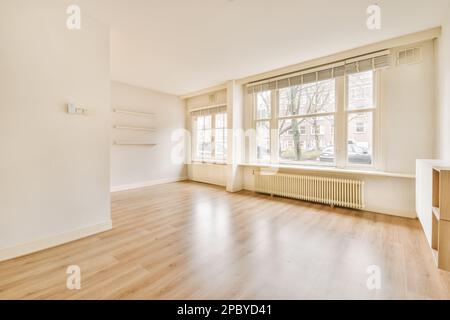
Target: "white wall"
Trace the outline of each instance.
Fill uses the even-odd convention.
[[[450,160],[450,10],[445,22],[442,27],[442,34],[440,38],[437,42],[437,107],[438,105],[437,114],[437,138],[436,153],[438,158],[446,160]]]
[[[426,42],[413,44],[407,46],[392,49],[392,60],[395,64],[390,68],[382,71],[381,91],[382,103],[382,119],[381,123],[384,166],[384,171],[415,174],[415,167],[416,159],[428,159],[434,157],[435,127],[435,116],[436,112],[435,99],[435,63],[434,44],[431,40]],[[422,62],[404,65],[396,65],[395,61],[398,50],[420,47],[422,51]]]
[[[113,81],[111,89],[112,108],[153,113],[153,117],[139,117],[113,113],[113,125],[121,125],[156,128],[156,132],[150,132],[112,129],[112,140],[148,141],[157,144],[153,146],[141,146],[113,145],[111,152],[111,182],[112,190],[120,190],[165,182],[182,180],[186,178],[185,165],[173,163],[171,155],[174,146],[177,142],[170,141],[172,134],[176,129],[185,129],[185,110],[184,105],[178,97],[171,95],[119,83]]]
[[[86,16],[82,16],[82,30],[70,31],[66,28],[66,9],[70,2],[61,0],[28,1],[24,0],[1,0],[0,8],[0,176],[0,259],[34,250],[88,233],[107,228],[110,223],[109,164],[110,152],[110,112],[109,29]],[[86,116],[72,116],[65,113],[65,103],[71,101],[90,110],[90,114]],[[56,236],[57,241],[45,240]]]
[[[188,174],[189,180],[211,184],[225,187],[227,183],[227,174],[226,165],[220,164],[195,163],[194,163],[188,164]]]

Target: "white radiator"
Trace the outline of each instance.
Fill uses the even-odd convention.
[[[261,193],[302,200],[336,206],[360,209],[364,209],[364,182],[357,180],[300,175],[282,174],[265,175],[255,171],[255,191]]]

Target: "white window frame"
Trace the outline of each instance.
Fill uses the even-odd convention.
[[[257,118],[257,102],[258,104],[257,97],[258,93],[254,93],[252,96],[253,123],[253,127],[255,131],[255,150],[252,150],[251,159],[252,157],[252,162],[261,163],[276,163],[277,159],[274,155],[273,151],[275,140],[273,136],[273,125],[275,108],[274,99],[275,94],[274,90],[270,90],[270,118]],[[260,159],[258,158],[257,151],[258,146],[257,143],[257,124],[260,122],[269,122],[269,148],[270,160]]]
[[[345,99],[344,103],[345,113],[345,143],[344,141],[345,151],[344,153],[345,157],[344,168],[351,168],[371,170],[375,170],[382,169],[380,164],[381,154],[381,139],[380,120],[381,116],[380,93],[380,71],[373,70],[372,90],[373,100],[373,106],[365,108],[351,110],[348,108],[349,98],[348,96],[349,92],[348,87],[348,76],[344,76],[345,86]],[[372,161],[371,165],[365,164],[350,163],[348,159],[348,146],[347,142],[349,138],[348,133],[348,116],[351,114],[356,114],[359,113],[372,113],[372,139],[371,143],[372,147],[371,154],[372,152]],[[367,129],[364,133],[367,133]]]
[[[347,105],[349,91],[348,88],[348,77],[346,76],[335,78],[335,97],[336,107],[335,112],[298,116],[278,117],[279,103],[279,90],[271,90],[271,118],[263,120],[256,120],[256,97],[257,93],[251,94],[252,120],[254,131],[258,121],[270,121],[270,127],[271,131],[270,138],[270,163],[275,164],[287,164],[291,165],[304,166],[305,162],[280,161],[279,156],[278,119],[301,118],[319,116],[324,117],[332,115],[334,118],[334,131],[335,163],[323,164],[319,163],[315,164],[307,163],[308,166],[329,166],[343,169],[348,168],[372,170],[384,170],[384,166],[381,140],[382,136],[381,129],[382,110],[381,99],[381,71],[373,70],[373,107],[354,110],[348,110]],[[372,164],[368,165],[349,163],[347,153],[348,129],[348,115],[351,113],[362,113],[364,112],[372,112]],[[249,158],[250,162],[259,163],[267,163],[269,162],[257,159],[255,142],[253,146],[249,151]]]
[[[228,120],[227,111],[216,111],[218,112],[213,112],[203,115],[195,116],[191,116],[192,130],[192,161],[195,163],[209,163],[224,164],[227,162],[228,144],[227,134],[228,128]],[[211,116],[211,158],[199,158],[197,154],[197,118],[201,116]],[[224,143],[226,146],[226,152],[224,152],[224,159],[216,159],[215,149],[216,147],[215,140],[216,133],[216,129],[223,129],[224,133]],[[216,128],[216,115],[224,113],[226,117],[225,122],[225,128]]]
[[[213,157],[215,162],[218,163],[226,163],[227,161],[228,145],[228,134],[227,130],[228,124],[228,116],[226,111],[221,111],[223,112],[217,112],[212,114],[213,120],[213,129],[212,139],[213,143],[212,150],[214,150]],[[217,130],[223,131],[222,132],[222,139],[224,152],[223,153],[223,159],[217,159],[216,156],[216,142]],[[223,122],[223,127],[218,128],[216,124],[216,117],[219,115],[224,115]]]
[[[291,165],[296,165],[301,166],[303,165],[325,167],[332,167],[336,166],[336,158],[334,163],[313,163],[306,161],[299,161],[279,160],[279,145],[278,141],[279,137],[278,130],[278,124],[279,120],[284,119],[290,119],[322,117],[333,116],[334,118],[334,123],[336,126],[336,120],[338,108],[337,93],[337,83],[338,79],[336,77],[335,82],[335,112],[325,112],[321,113],[300,115],[286,116],[279,116],[279,90],[272,90],[276,92],[276,100],[274,101],[272,100],[275,105],[274,112],[276,112],[271,114],[275,117],[275,122],[273,125],[273,131],[277,134],[273,134],[275,150],[277,155],[273,156],[275,164],[276,163]],[[336,146],[336,136],[334,133],[334,145]],[[305,131],[308,132],[307,126]],[[313,130],[312,126],[309,130]],[[336,147],[335,148],[335,155],[336,153]]]

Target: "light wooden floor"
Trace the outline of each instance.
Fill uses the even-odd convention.
[[[196,183],[182,182],[113,194],[112,204],[113,230],[61,246],[20,258],[0,263],[0,298],[39,299],[280,299],[382,299],[423,299],[450,299],[450,274],[437,270],[418,221],[324,206],[292,200],[269,197],[248,192],[230,194],[220,188]],[[82,278],[82,290],[70,292],[66,287],[66,267],[73,264],[81,266]],[[366,270],[369,265],[378,265],[381,270],[381,290],[369,290],[366,285],[368,277]]]

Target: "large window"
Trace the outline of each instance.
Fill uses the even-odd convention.
[[[215,153],[215,160],[222,161],[226,161],[227,151],[227,113],[219,113],[215,115],[215,130],[214,139],[215,145],[214,149]]]
[[[256,136],[257,158],[259,160],[268,161],[271,157],[271,146],[270,129],[271,125],[270,124],[272,116],[271,115],[271,91],[264,91],[256,94],[256,106],[255,110],[256,126]]]
[[[374,90],[374,80],[373,71],[358,73],[347,76],[347,129],[347,160],[349,164],[354,164],[371,165],[373,162],[373,123],[374,119],[373,115],[375,111]]]
[[[225,162],[227,155],[227,115],[223,107],[218,109],[205,110],[193,114],[193,149],[194,161],[202,161]]]
[[[375,71],[368,71],[326,80],[293,85],[277,89],[256,92],[253,96],[254,100],[256,140],[255,159],[261,162],[269,162],[337,166],[341,167],[361,165],[370,166],[374,164],[374,132],[376,116],[375,81]]]
[[[279,152],[279,160],[283,162],[292,162],[315,163],[321,161],[321,155],[325,149],[334,149],[334,133],[332,129],[334,125],[336,108],[335,93],[335,80],[328,80],[308,84],[293,86],[286,88],[280,89],[278,93],[278,130]]]

